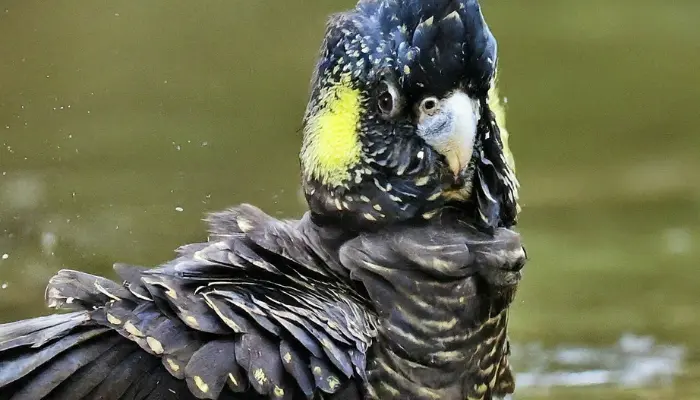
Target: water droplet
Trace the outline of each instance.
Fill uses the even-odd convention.
[[[42,250],[46,253],[52,254],[53,256],[53,251],[58,241],[56,235],[51,232],[46,232],[42,234],[41,239]]]
[[[692,236],[688,229],[678,227],[666,229],[663,233],[666,244],[666,250],[669,254],[678,255],[688,254],[692,249]]]

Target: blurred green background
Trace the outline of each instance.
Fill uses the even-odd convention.
[[[185,1],[68,0],[60,2],[1,0],[0,5],[0,322],[46,313],[42,291],[49,276],[66,267],[110,275],[113,261],[152,264],[168,259],[179,244],[204,239],[202,214],[242,202],[252,202],[273,215],[295,217],[305,210],[298,193],[299,127],[307,96],[308,82],[327,14],[353,6],[354,0],[313,2],[269,0]],[[522,377],[517,399],[700,399],[700,271],[700,111],[700,30],[698,1],[615,0],[514,2],[483,0],[484,12],[500,44],[501,90],[508,100],[508,121],[522,186],[522,230],[531,259],[512,316],[511,337],[517,346],[513,361]]]

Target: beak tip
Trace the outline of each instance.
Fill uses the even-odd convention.
[[[450,154],[446,157],[448,166],[453,175],[456,180],[461,176],[461,174],[464,169],[464,161],[461,156],[461,152],[450,151]]]

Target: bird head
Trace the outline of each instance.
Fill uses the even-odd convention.
[[[490,228],[514,225],[518,211],[517,196],[518,187],[496,90],[497,44],[486,23],[476,0],[361,0],[354,10],[331,16],[312,79],[310,99],[304,118],[301,160],[303,189],[313,216],[321,220],[339,220],[360,228],[376,228],[392,223],[417,219],[430,220],[446,208],[457,208],[474,223]]]

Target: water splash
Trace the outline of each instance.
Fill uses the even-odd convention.
[[[681,346],[656,343],[653,337],[624,334],[617,343],[609,347],[594,348],[588,347],[559,346],[549,350],[538,344],[513,347],[512,363],[516,370],[522,371],[516,377],[518,388],[547,388],[557,386],[578,386],[615,385],[625,387],[636,387],[652,385],[666,385],[671,384],[673,377],[681,371],[685,348]]]

